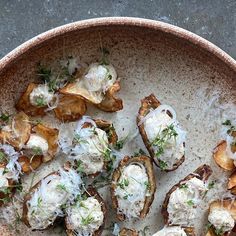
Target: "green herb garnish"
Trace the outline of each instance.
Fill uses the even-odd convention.
[[[38,107],[42,107],[47,105],[46,100],[45,102],[44,98],[40,97],[37,97],[35,102]]]
[[[58,184],[56,187],[57,189],[63,191],[67,192],[67,190],[64,184]]]
[[[166,162],[162,160],[159,160],[159,166],[161,170],[165,170],[168,166]]]
[[[93,217],[89,215],[85,218],[83,216],[81,221],[82,225],[86,226],[86,225],[90,224],[94,221],[94,217]]]
[[[84,172],[84,168],[83,164],[81,160],[77,160],[76,162],[77,166],[76,170],[79,172],[83,173]]]
[[[210,189],[214,188],[215,184],[215,181],[211,181],[208,185],[208,189]]]
[[[6,156],[4,152],[0,151],[0,163],[2,163],[7,160]]]
[[[188,185],[184,184],[179,187],[181,189],[187,189],[188,187]]]
[[[74,139],[73,141],[79,144],[84,143],[88,143],[88,141],[81,138],[79,134],[75,134]]]
[[[166,144],[167,144],[168,140],[170,140],[173,136],[175,139],[178,135],[175,129],[173,124],[172,124],[168,126],[167,127],[157,134],[156,138],[152,141],[151,145],[159,147],[156,153],[155,154],[156,157],[158,157],[164,153],[164,149]]]
[[[129,185],[129,180],[124,178],[124,179],[121,180],[117,185],[122,189],[123,189]]]
[[[42,155],[43,153],[42,149],[39,147],[36,146],[32,147],[33,154],[36,155]]]
[[[10,115],[6,113],[1,113],[0,118],[3,122],[8,122],[10,118]]]
[[[217,229],[215,227],[215,231],[216,235],[222,235],[224,232],[223,225],[221,228]]]
[[[188,200],[187,203],[189,206],[194,206],[194,204],[193,200]]]
[[[125,200],[129,199],[127,198],[134,195],[132,194],[126,193],[124,197],[122,198]]]
[[[151,189],[151,185],[150,182],[146,181],[144,183],[145,187],[146,185],[146,190],[150,190]]]
[[[135,152],[133,156],[137,156],[146,155],[145,150],[144,152],[141,148],[136,152]]]

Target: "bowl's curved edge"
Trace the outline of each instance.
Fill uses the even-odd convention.
[[[201,48],[207,52],[212,54],[226,64],[236,73],[236,61],[224,51],[212,43],[205,39],[191,32],[176,26],[166,23],[158,21],[140,18],[130,17],[108,17],[104,18],[96,18],[85,20],[75,22],[67,24],[54,28],[36,36],[22,44],[10,52],[0,60],[0,72],[6,68],[9,65],[15,61],[18,57],[34,47],[41,44],[43,42],[62,34],[72,31],[90,27],[95,26],[123,25],[130,26],[138,26],[145,27],[150,29],[157,30],[172,34],[177,37],[185,40]]]

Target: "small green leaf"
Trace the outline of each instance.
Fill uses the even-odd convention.
[[[1,113],[0,118],[3,122],[8,122],[10,118],[10,115],[6,113]]]
[[[222,123],[222,125],[231,126],[231,121],[230,120],[226,120],[226,121]]]
[[[178,188],[183,189],[187,189],[189,187],[185,184],[182,185]]]
[[[44,98],[40,97],[37,97],[36,100],[36,104],[38,107],[42,107],[47,105],[46,100],[45,102]]]
[[[161,170],[165,170],[168,166],[166,162],[162,160],[159,160],[159,166]]]
[[[187,203],[189,206],[194,206],[194,204],[193,200],[188,200]]]

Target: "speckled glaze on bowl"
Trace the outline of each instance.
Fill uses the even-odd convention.
[[[116,69],[121,80],[121,90],[119,94],[124,100],[124,109],[117,113],[109,114],[90,108],[88,113],[94,116],[112,120],[121,138],[129,132],[135,133],[137,129],[135,121],[141,98],[153,92],[161,102],[173,106],[177,112],[178,119],[188,133],[186,145],[186,161],[176,172],[164,173],[156,169],[157,181],[157,190],[152,208],[147,218],[141,222],[137,220],[133,222],[125,222],[120,225],[135,227],[140,230],[146,226],[150,226],[150,235],[163,226],[163,222],[160,212],[160,207],[168,190],[178,181],[204,163],[210,164],[214,171],[213,178],[220,175],[224,176],[212,161],[212,151],[220,137],[221,122],[227,118],[235,118],[236,110],[236,62],[222,50],[206,40],[181,28],[164,23],[150,20],[135,18],[119,18],[102,18],[82,21],[73,23],[50,30],[28,41],[10,53],[0,60],[0,99],[1,109],[14,113],[14,104],[29,82],[34,80],[38,62],[42,62],[52,66],[61,59],[71,55],[78,56],[82,62],[90,63],[98,60],[101,56],[99,48],[104,47],[108,48],[110,52],[109,59]],[[141,147],[145,149],[140,136],[138,136],[124,148],[123,154],[132,154]],[[206,218],[207,200],[198,219],[198,230],[202,232],[204,226],[207,222]],[[58,166],[55,161],[41,168],[35,182],[39,179]],[[114,212],[109,211],[107,227],[115,221]],[[41,235],[41,233],[28,231],[22,225],[23,235]],[[108,188],[101,193],[105,198],[109,199]],[[58,232],[48,231],[48,235],[58,235]],[[56,125],[56,120],[50,120],[51,125]],[[103,235],[112,235],[107,230]],[[223,193],[219,189],[219,196]]]

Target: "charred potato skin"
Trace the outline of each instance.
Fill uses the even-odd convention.
[[[138,113],[137,120],[137,125],[143,141],[150,155],[153,159],[154,163],[160,168],[160,164],[158,159],[155,157],[155,153],[149,140],[148,139],[144,126],[144,123],[140,124],[141,121],[143,117],[145,117],[149,112],[151,108],[154,109],[155,109],[161,105],[161,104],[157,99],[154,94],[150,94],[150,95],[141,100],[141,106]],[[173,166],[173,168],[169,168],[164,170],[164,171],[168,172],[176,170],[184,161],[185,160],[185,156],[182,156]]]
[[[72,95],[61,95],[59,99],[59,101],[58,105],[54,110],[55,115],[60,121],[65,122],[69,122],[78,120],[86,113],[87,107],[85,102],[81,97]]]
[[[102,102],[101,103],[96,105],[97,107],[103,111],[108,112],[116,112],[123,109],[123,103],[122,99],[116,97],[115,95],[120,89],[120,81],[116,81],[108,90],[106,93],[104,98]]]
[[[132,229],[123,228],[119,233],[119,236],[138,236],[138,234],[136,230]]]
[[[168,225],[169,223],[169,215],[167,210],[169,202],[170,195],[185,182],[195,177],[205,182],[209,177],[212,173],[211,167],[205,164],[196,169],[195,171],[187,176],[172,187],[167,193],[162,206],[161,213],[163,217],[164,221],[164,223]],[[186,229],[184,230],[190,233],[187,235],[194,235],[194,228],[190,227],[182,227]]]
[[[47,108],[46,106],[42,107],[38,107],[34,106],[30,103],[30,97],[29,99],[30,94],[39,84],[34,83],[30,83],[26,89],[22,94],[20,98],[15,106],[15,108],[19,111],[24,111],[27,115],[34,116],[43,116],[46,114],[45,109]]]
[[[225,140],[223,140],[214,148],[213,153],[213,157],[217,165],[221,168],[226,171],[231,171],[235,169],[234,161],[227,156],[225,152],[226,152],[226,148],[227,144]]]
[[[30,137],[32,126],[30,123],[29,117],[23,112],[22,111],[18,113],[13,117],[13,118],[10,125],[12,127],[13,125],[16,132],[21,134],[17,137],[15,136],[15,132],[11,131],[8,131],[0,130],[0,143],[8,143],[12,146],[18,151],[22,149],[22,146],[26,144]]]
[[[120,161],[119,165],[115,171],[113,172],[111,188],[110,190],[111,192],[112,205],[115,210],[118,210],[119,207],[117,198],[115,194],[116,187],[123,170],[123,168],[133,163],[141,163],[145,167],[148,178],[150,185],[150,196],[145,197],[144,207],[140,213],[140,214],[139,218],[144,219],[148,213],[150,209],[150,207],[154,199],[154,195],[156,190],[156,182],[153,167],[152,161],[149,157],[145,156],[131,157],[131,158],[127,156]],[[117,213],[117,217],[120,221],[124,221],[126,218],[125,214]]]
[[[228,180],[228,187],[227,185],[228,189],[229,190],[231,191],[231,194],[236,195],[236,171],[234,171],[230,176]]]
[[[118,80],[106,91],[105,96],[101,103],[97,104],[84,97],[80,94],[78,94],[74,92],[70,92],[70,90],[74,88],[76,86],[76,82],[68,84],[67,86],[59,90],[59,91],[61,94],[78,96],[79,97],[83,99],[87,102],[93,104],[101,110],[107,112],[115,112],[123,109],[123,103],[122,99],[116,97],[116,93],[120,90],[120,81]],[[85,71],[84,71],[75,77],[79,79]]]
[[[94,232],[92,236],[100,236],[102,233],[104,229],[107,216],[107,210],[106,205],[104,201],[97,191],[96,190],[96,189],[91,186],[90,185],[86,191],[86,193],[87,197],[94,196],[101,205],[102,211],[104,215],[104,218],[103,223],[99,228],[99,229]],[[65,220],[65,225],[67,236],[74,236],[73,231],[70,226],[68,219],[68,217],[66,217]]]
[[[23,206],[22,219],[21,219],[25,224],[27,226],[30,228],[31,228],[31,226],[29,222],[28,215],[28,208],[27,203],[31,198],[35,191],[40,187],[42,180],[48,177],[48,176],[55,175],[59,175],[59,172],[52,172],[46,176],[32,187],[29,191],[25,196],[23,202]],[[57,218],[52,224],[45,228],[46,229],[51,227],[54,223],[59,221],[61,220],[60,217],[57,217]],[[34,231],[41,231],[45,229],[35,230],[34,228]]]

